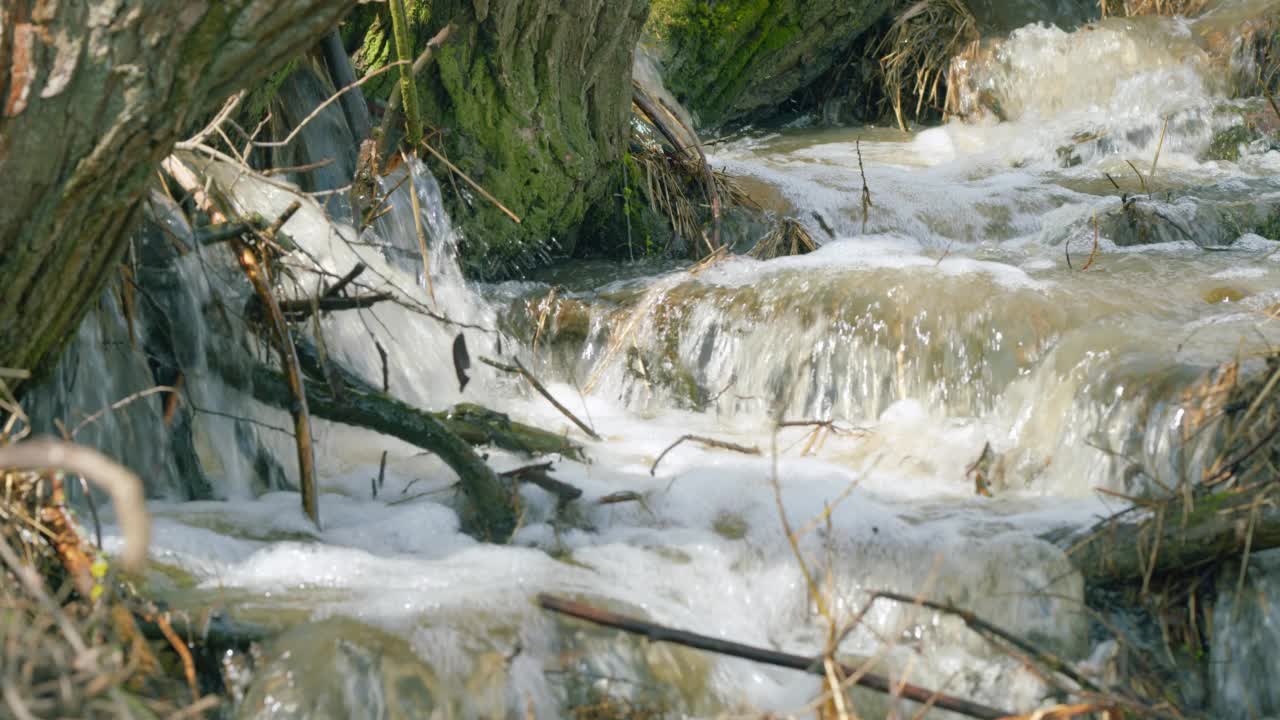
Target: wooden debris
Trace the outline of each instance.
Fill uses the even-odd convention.
[[[751,455],[761,455],[760,449],[755,446],[746,446],[730,442],[697,435],[687,434],[682,436],[668,446],[655,460],[650,470],[651,476],[655,475],[657,467],[665,456],[677,446],[687,441],[696,442],[705,446]]]
[[[765,649],[676,629],[636,618],[625,616],[582,603],[540,594],[537,601],[543,609],[603,626],[646,637],[650,642],[665,642],[824,676],[825,672],[823,658],[806,657]],[[1009,717],[1013,713],[923,688],[904,682],[895,682],[884,676],[840,664],[843,676],[856,679],[855,684],[868,689],[957,713],[968,717],[992,720]]]

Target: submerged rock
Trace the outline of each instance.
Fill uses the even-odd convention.
[[[1122,247],[1165,243],[1190,242],[1207,249],[1224,248],[1233,245],[1242,235],[1253,233],[1267,237],[1275,218],[1280,216],[1280,197],[1243,194],[1226,187],[1207,187],[1177,196],[1170,194],[1156,194],[1149,196],[1127,196],[1113,209],[1098,216],[1097,223],[1099,235]]]
[[[297,626],[270,644],[266,658],[236,715],[239,720],[285,720],[294,718],[312,720],[406,720],[410,718],[445,718],[453,716],[437,706],[441,693],[433,670],[417,657],[404,639],[349,619],[336,618]]]

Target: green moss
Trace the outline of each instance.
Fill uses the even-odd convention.
[[[720,512],[713,521],[712,530],[724,538],[730,540],[742,540],[746,535],[750,526],[740,515],[727,512]]]
[[[1204,156],[1205,160],[1226,161],[1237,162],[1240,157],[1240,147],[1254,140],[1257,136],[1257,131],[1241,123],[1215,133]]]
[[[628,75],[631,49],[639,35],[644,0],[612,0],[602,10],[586,0],[561,0],[554,15],[546,3],[483,4],[460,0],[406,0],[415,47],[421,47],[447,22],[455,27],[450,40],[436,51],[432,64],[418,76],[418,88],[430,143],[521,220],[517,223],[460,179],[448,183],[449,168],[428,156],[432,169],[445,185],[450,212],[462,232],[463,263],[470,274],[482,277],[510,276],[573,248],[587,210],[606,199],[623,153],[630,94]],[[367,71],[390,61],[389,23],[378,21],[363,36],[359,62]],[[580,20],[596,23],[596,33],[563,32],[564,24]],[[391,88],[390,79],[372,95]]]
[[[1280,207],[1275,207],[1267,219],[1256,227],[1254,232],[1261,236],[1274,241],[1280,241]]]
[[[711,3],[700,0],[655,0],[645,31],[664,63],[666,85],[707,125],[716,125],[754,114],[769,114],[792,95],[806,87],[836,63],[842,61],[858,36],[889,8],[886,0],[745,0]]]
[[[270,74],[266,80],[257,86],[248,94],[243,105],[243,112],[249,127],[253,127],[259,121],[267,116],[271,109],[272,104],[285,80],[298,68],[301,58],[294,58]]]

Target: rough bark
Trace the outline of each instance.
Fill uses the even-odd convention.
[[[12,0],[0,5],[0,218],[0,366],[43,370],[75,329],[100,291],[123,249],[155,167],[180,136],[232,93],[261,78],[275,65],[310,46],[338,22],[356,0],[96,0],[58,3],[54,0]]]
[[[510,451],[531,454],[560,454],[579,460],[584,460],[583,447],[563,436],[513,421],[507,415],[470,403],[461,403],[447,411],[429,413],[453,432],[471,445],[493,445]],[[305,338],[296,338],[295,342],[301,364],[305,372],[314,378],[326,378],[330,384],[341,384],[340,394],[344,397],[353,392],[366,397],[391,397],[332,359],[324,360],[313,343]]]
[[[649,0],[433,0],[409,0],[407,15],[417,53],[440,28],[452,23],[455,29],[449,41],[436,51],[434,62],[417,79],[427,128],[441,128],[444,136],[429,138],[456,165],[523,220],[518,225],[480,196],[466,203],[455,193],[446,193],[453,218],[463,231],[464,260],[470,273],[483,276],[509,275],[542,261],[549,254],[570,251],[576,242],[576,232],[588,209],[606,197],[613,177],[620,176],[630,113],[632,54],[648,11]],[[367,69],[395,59],[389,40],[390,23],[379,17],[365,34],[358,61]],[[367,88],[371,95],[385,97],[391,79],[381,86]],[[441,165],[437,174],[443,179],[448,171]]]
[[[775,114],[787,99],[810,84],[835,64],[845,61],[856,38],[889,10],[890,0],[740,0],[712,3],[696,0],[656,0],[646,30],[664,70],[665,83],[675,96],[693,112],[702,126],[711,127],[738,120]]]

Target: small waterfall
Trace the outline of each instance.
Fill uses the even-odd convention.
[[[596,283],[587,264],[565,270],[569,288],[528,281],[486,286],[465,281],[439,183],[414,159],[378,180],[383,205],[367,228],[350,216],[345,188],[350,134],[335,103],[279,156],[296,165],[342,155],[336,163],[295,176],[303,191],[191,153],[178,159],[224,190],[239,212],[275,219],[295,200],[302,206],[281,229],[299,246],[277,273],[281,298],[303,300],[362,264],[358,292],[393,296],[367,309],[329,313],[298,327],[340,363],[407,402],[433,410],[474,401],[550,429],[570,426],[550,405],[477,361],[518,353],[556,395],[608,439],[588,446],[593,463],[554,459],[557,476],[585,491],[569,512],[538,488],[522,487],[523,521],[511,546],[485,546],[462,534],[447,493],[453,475],[436,459],[372,433],[316,422],[325,529],[316,532],[298,510],[290,418],[221,382],[216,365],[275,361],[243,316],[252,293],[225,245],[200,246],[176,204],[155,195],[128,262],[139,292],[108,291],[50,380],[31,394],[33,417],[73,427],[88,413],[161,383],[181,388],[177,407],[152,394],[105,415],[78,436],[122,459],[146,478],[157,516],[156,556],[197,576],[179,600],[217,605],[284,625],[317,620],[282,637],[266,671],[317,697],[369,681],[369,698],[389,691],[368,657],[409,672],[441,706],[490,715],[533,705],[540,717],[564,716],[567,703],[598,697],[606,683],[576,681],[574,674],[608,676],[629,687],[663,686],[672,707],[706,716],[738,709],[793,711],[815,697],[818,680],[557,626],[532,605],[538,591],[578,595],[665,623],[793,652],[813,653],[826,639],[777,513],[817,529],[800,539],[800,551],[825,573],[834,606],[852,615],[875,589],[927,594],[965,606],[1075,661],[1104,654],[1081,612],[1085,585],[1062,550],[1041,538],[1109,511],[1095,489],[1138,495],[1204,475],[1220,438],[1203,429],[1210,391],[1238,355],[1240,375],[1258,372],[1253,353],[1280,342],[1280,328],[1263,320],[1279,301],[1280,261],[1261,221],[1280,203],[1279,154],[1250,145],[1237,160],[1202,160],[1228,109],[1241,110],[1198,25],[1175,19],[1112,20],[1075,32],[1030,25],[967,61],[967,107],[998,107],[1005,121],[955,122],[912,135],[867,128],[751,135],[715,146],[713,162],[769,188],[789,211],[822,215],[831,231],[813,254],[764,262],[738,256],[705,267],[617,272]],[[952,693],[1028,709],[1050,697],[1045,683],[953,621],[918,609],[876,604],[839,649],[936,688],[965,673]],[[1214,709],[1230,717],[1245,696],[1276,704],[1265,688],[1275,565],[1269,554],[1252,558],[1241,590],[1227,577],[1213,612]],[[306,66],[282,93],[285,120],[295,124],[331,88]],[[1179,219],[1178,230],[1148,237],[1125,223],[1138,184],[1128,163],[1159,187],[1142,195],[1152,217]],[[654,463],[671,442],[689,432],[760,447],[761,457],[683,446]],[[830,437],[780,431],[776,465],[767,445],[776,419],[834,421]],[[452,342],[461,333],[471,350],[473,379],[463,392],[453,372]],[[635,79],[660,97],[660,81],[639,57]],[[494,468],[517,467],[528,458],[488,449]],[[864,716],[904,710],[858,696]],[[981,466],[995,497],[981,497],[972,470]],[[369,491],[387,450],[386,489]],[[343,646],[360,624],[380,627]],[[860,204],[865,180],[875,204]]]

